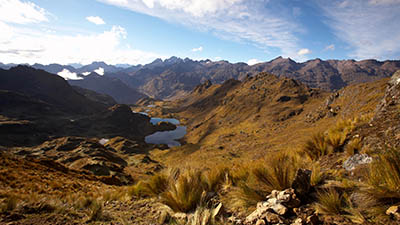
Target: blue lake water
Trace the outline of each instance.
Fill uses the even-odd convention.
[[[186,126],[178,126],[175,130],[169,131],[167,131],[157,132],[151,135],[145,137],[145,142],[151,144],[166,144],[170,147],[178,146],[182,145],[176,140],[183,138],[185,136],[186,132]]]
[[[180,124],[179,120],[172,118],[160,118],[152,117],[150,121],[151,123],[155,125],[160,122],[162,121],[169,122],[175,125],[179,125]]]

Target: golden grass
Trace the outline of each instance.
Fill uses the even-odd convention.
[[[15,195],[10,195],[6,197],[0,207],[0,212],[8,212],[12,211],[17,207],[18,199]]]
[[[202,204],[206,199],[205,187],[202,181],[201,176],[201,172],[188,169],[179,175],[175,182],[170,182],[168,186],[167,190],[160,195],[161,201],[175,211],[184,212],[189,212],[194,210],[198,206]]]
[[[360,152],[361,152],[362,146],[361,139],[359,138],[354,138],[346,144],[345,149],[344,149],[347,155],[347,156],[351,156]]]
[[[302,149],[312,160],[316,160],[320,158],[321,156],[326,155],[332,153],[330,149],[323,133],[316,133],[307,141],[306,142]]]
[[[286,154],[279,153],[269,157],[255,165],[252,170],[252,174],[257,182],[261,185],[263,190],[269,193],[273,190],[283,190],[287,188],[291,187],[291,183],[298,168],[295,159],[291,157]]]
[[[367,177],[367,187],[365,190],[366,192],[380,202],[385,203],[389,203],[400,202],[400,150],[389,149],[385,153],[378,156],[378,158],[371,163]]]
[[[310,182],[312,186],[317,186],[323,183],[327,176],[321,169],[321,167],[319,163],[314,163],[312,166],[311,171],[312,171],[310,179]]]
[[[348,200],[346,196],[341,194],[334,189],[332,188],[322,191],[318,192],[317,197],[317,201],[315,204],[315,208],[317,212],[325,215],[339,215],[343,213],[348,205]]]

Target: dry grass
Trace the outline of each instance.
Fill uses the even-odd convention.
[[[348,157],[349,156],[353,156],[355,154],[359,153],[361,151],[362,147],[361,139],[359,138],[355,138],[350,141],[349,141],[345,147],[345,151]]]
[[[319,213],[326,215],[339,215],[344,213],[349,201],[347,197],[347,196],[344,195],[339,193],[339,192],[332,188],[331,188],[324,191],[322,191],[318,192],[317,197],[317,201],[315,204],[315,208],[318,212]]]
[[[184,212],[189,212],[194,210],[200,205],[206,201],[206,197],[205,186],[201,178],[201,172],[188,169],[180,174],[178,178],[174,182],[170,182],[168,186],[167,190],[160,195],[161,201],[175,211]]]
[[[321,156],[326,155],[331,153],[331,149],[330,149],[323,133],[316,133],[307,141],[306,142],[302,149],[312,160],[316,160],[321,157]]]
[[[386,152],[386,153],[379,155],[377,159],[370,165],[368,174],[367,179],[367,186],[368,186],[365,190],[368,194],[375,198],[378,201],[382,203],[390,203],[399,202],[400,200],[400,151],[391,149]]]
[[[6,197],[0,207],[0,212],[8,212],[12,211],[17,207],[18,199],[15,195],[10,195]]]
[[[317,186],[323,183],[327,177],[326,173],[324,173],[321,169],[321,167],[319,163],[314,163],[312,166],[311,171],[312,171],[311,175],[310,182],[312,186]]]
[[[347,132],[345,131],[340,132],[334,131],[329,131],[326,136],[325,139],[325,140],[330,148],[332,148],[333,149],[329,151],[331,152],[341,152],[345,143],[347,136]]]
[[[294,158],[285,154],[276,154],[256,164],[255,165],[252,170],[252,174],[257,182],[266,193],[269,193],[273,190],[283,190],[287,188],[291,187],[291,183],[298,168],[296,162]]]
[[[203,185],[205,185],[205,187],[206,191],[211,192],[209,191],[216,192],[217,192],[225,181],[229,178],[229,169],[225,167],[221,166],[222,167],[217,167],[213,169],[203,172],[201,177]]]

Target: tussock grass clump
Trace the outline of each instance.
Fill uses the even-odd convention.
[[[385,153],[378,156],[378,158],[371,163],[367,177],[367,186],[368,186],[365,190],[366,192],[378,201],[382,203],[389,203],[400,202],[400,151],[398,150],[390,149]]]
[[[168,186],[167,190],[160,195],[161,201],[175,211],[184,212],[189,212],[195,210],[197,206],[201,205],[206,199],[205,186],[201,179],[202,175],[201,172],[188,169],[179,175],[179,176],[174,182],[170,182]]]
[[[352,156],[360,152],[362,148],[361,139],[359,138],[353,138],[345,147],[345,151],[348,156]]]
[[[331,153],[331,149],[330,149],[323,133],[316,133],[307,141],[303,147],[303,151],[313,160],[317,160],[319,158],[324,155],[330,154]]]
[[[342,149],[345,143],[347,136],[347,132],[341,131],[343,132],[339,132],[331,131],[327,133],[325,141],[327,142],[327,145],[333,149],[329,151],[332,152],[337,152],[342,151]]]
[[[327,177],[326,173],[324,173],[321,169],[321,167],[319,163],[314,163],[312,166],[311,171],[312,171],[310,179],[310,182],[312,186],[316,186],[322,184]]]
[[[252,174],[257,182],[261,185],[263,190],[269,193],[273,190],[283,190],[287,188],[291,187],[291,183],[293,179],[298,168],[296,161],[293,157],[291,157],[286,154],[276,154],[257,164],[255,166],[252,170]]]
[[[177,169],[169,169],[156,174],[152,176],[147,180],[143,181],[140,181],[136,184],[129,188],[128,193],[129,195],[134,196],[142,197],[146,196],[151,197],[155,197],[161,194],[166,191],[171,181],[176,180],[177,176],[179,176],[180,171]]]
[[[0,212],[8,212],[12,211],[17,207],[18,199],[15,195],[10,195],[5,198],[0,208]]]
[[[100,221],[105,220],[108,218],[104,215],[103,210],[103,204],[100,202],[96,200],[94,200],[89,207],[89,211],[88,215],[89,217],[89,221]]]
[[[229,175],[229,169],[225,167],[216,167],[216,168],[203,172],[201,177],[203,185],[205,186],[205,190],[210,192],[211,191],[215,192],[218,191],[223,183],[228,179]]]
[[[324,191],[322,191],[318,192],[317,197],[317,202],[315,203],[315,207],[318,212],[322,214],[329,215],[338,215],[343,214],[348,206],[349,201],[347,196],[344,195],[346,194],[341,194],[333,188],[331,188]]]

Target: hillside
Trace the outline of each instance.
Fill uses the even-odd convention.
[[[91,73],[90,75],[86,76],[81,80],[69,80],[68,82],[72,85],[77,86],[94,91],[100,93],[108,95],[115,99],[118,103],[127,104],[134,104],[138,100],[147,96],[137,91],[133,88],[129,87],[129,86],[118,79],[110,77],[102,76],[95,73]]]
[[[364,84],[352,85],[332,94],[321,90],[310,88],[300,82],[287,78],[279,78],[270,74],[262,73],[256,76],[248,78],[243,81],[229,80],[221,84],[212,85],[208,82],[199,86],[187,97],[169,106],[169,110],[163,110],[168,114],[178,117],[188,125],[188,132],[184,139],[189,145],[185,148],[169,152],[164,160],[175,163],[180,162],[184,163],[189,158],[198,165],[212,165],[225,158],[234,164],[241,161],[252,160],[265,156],[275,151],[291,150],[300,148],[311,135],[319,131],[324,131],[342,119],[353,118],[362,115],[369,115],[374,112],[376,106],[384,94],[384,90],[387,80],[381,80]]]

